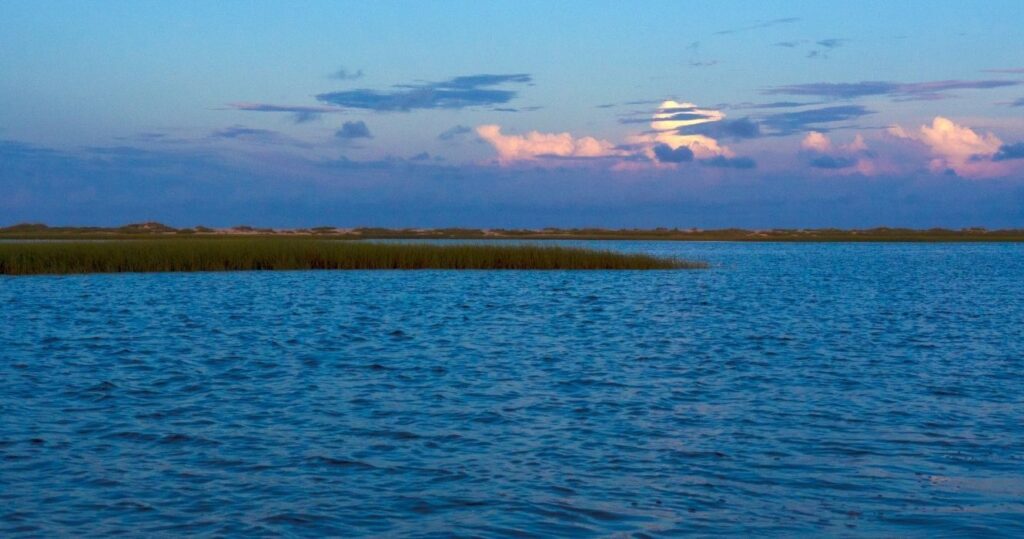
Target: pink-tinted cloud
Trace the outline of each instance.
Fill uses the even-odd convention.
[[[845,144],[834,144],[828,136],[819,132],[809,132],[801,142],[802,148],[811,154],[808,162],[812,167],[829,171],[833,173],[859,173],[865,175],[874,175],[880,171],[878,164],[870,156],[867,144],[862,135],[857,134],[852,142]]]
[[[818,132],[809,132],[801,142],[801,146],[805,149],[821,153],[825,153],[831,150],[831,142],[829,138],[822,133]]]
[[[935,172],[952,170],[961,176],[969,178],[990,178],[1008,175],[1012,170],[1012,165],[1005,162],[992,162],[992,158],[999,150],[1003,143],[997,136],[991,133],[980,134],[968,127],[960,125],[945,117],[936,116],[931,125],[922,125],[917,132],[909,132],[898,125],[890,128],[887,133],[898,138],[913,140],[927,146],[932,157],[928,167]]]
[[[506,164],[516,161],[533,160],[544,157],[567,157],[588,158],[620,155],[623,153],[615,149],[615,145],[607,141],[588,136],[577,138],[567,132],[561,133],[544,133],[532,131],[524,135],[507,135],[502,133],[500,125],[490,124],[478,126],[476,131],[480,138],[491,144],[497,150],[499,163]]]
[[[698,160],[721,156],[731,157],[735,155],[730,149],[719,144],[717,140],[707,135],[684,133],[684,128],[720,121],[725,118],[725,114],[718,110],[697,108],[693,103],[665,100],[652,117],[650,127],[655,133],[631,137],[630,143],[646,146],[648,155],[654,159],[653,148],[660,143],[674,150],[684,147],[690,150]]]
[[[508,164],[518,161],[531,161],[547,157],[580,158],[611,157],[614,170],[629,170],[657,168],[675,168],[691,161],[710,166],[747,169],[755,167],[754,161],[748,158],[737,158],[735,152],[707,134],[692,132],[688,128],[723,121],[725,114],[717,110],[700,108],[691,103],[666,100],[650,115],[650,131],[629,135],[622,145],[588,136],[576,137],[569,133],[544,133],[532,131],[524,135],[508,135],[501,132],[501,126],[492,124],[478,126],[475,131],[481,139],[491,144],[497,150],[499,163]]]

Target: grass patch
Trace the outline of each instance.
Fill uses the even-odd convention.
[[[178,239],[35,243],[0,243],[0,274],[10,275],[151,272],[241,271],[264,270],[405,270],[428,269],[496,270],[625,270],[680,269],[704,268],[706,264],[652,256],[573,248],[524,245],[454,245],[390,244],[302,239],[213,239],[190,238]]]

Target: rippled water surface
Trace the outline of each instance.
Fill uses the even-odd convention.
[[[1024,245],[753,244],[623,242],[595,246],[708,260],[714,268],[704,271],[602,272],[316,272],[112,275],[0,278],[0,536],[156,535],[649,536],[692,534],[775,535],[1024,536]]]

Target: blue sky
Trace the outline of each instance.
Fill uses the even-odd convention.
[[[175,224],[454,226],[1024,226],[1024,3],[991,1],[972,9],[961,2],[726,2],[714,3],[528,2],[11,2],[0,8],[0,225],[32,220],[61,224],[113,224],[154,218]]]

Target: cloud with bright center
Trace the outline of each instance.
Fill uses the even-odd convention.
[[[801,142],[801,146],[805,149],[821,153],[828,153],[831,149],[831,142],[829,138],[822,133],[818,132],[809,132]]]
[[[476,130],[479,137],[492,145],[498,154],[498,161],[503,164],[524,160],[533,160],[544,157],[563,157],[588,158],[612,156],[621,154],[611,142],[590,137],[575,138],[569,133],[544,133],[532,131],[524,135],[507,135],[502,133],[499,125],[490,124],[478,126]]]
[[[909,132],[897,125],[889,128],[888,133],[896,137],[916,141],[928,147],[933,157],[929,163],[929,168],[936,172],[952,170],[961,176],[971,178],[987,178],[1005,175],[1010,171],[1010,165],[1004,162],[994,162],[990,159],[999,151],[1003,143],[997,136],[991,133],[980,134],[968,127],[957,124],[948,118],[936,116],[931,125],[922,125],[917,132]]]
[[[668,100],[663,102],[652,116],[650,124],[651,132],[633,135],[627,138],[628,146],[632,146],[635,150],[629,151],[609,141],[588,136],[576,137],[569,133],[544,133],[532,131],[522,135],[504,134],[500,125],[492,124],[478,126],[475,130],[479,137],[490,144],[498,154],[498,163],[505,164],[520,161],[554,157],[571,158],[628,157],[638,153],[645,156],[655,165],[670,166],[693,159],[731,158],[736,154],[708,135],[685,133],[686,128],[723,120],[725,116],[720,110],[702,109],[691,103]],[[686,153],[687,159],[664,159],[665,154],[682,155]],[[626,168],[634,168],[639,165],[635,161],[632,165],[618,164]]]
[[[664,144],[674,149],[685,147],[692,151],[697,159],[712,158],[718,156],[732,157],[734,153],[726,147],[722,146],[713,138],[705,135],[684,133],[684,128],[724,120],[725,114],[720,111],[709,109],[700,109],[694,103],[678,102],[671,100],[665,100],[653,116],[650,126],[654,133],[653,137],[642,137],[638,140],[649,141],[653,138],[657,143]]]

